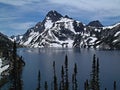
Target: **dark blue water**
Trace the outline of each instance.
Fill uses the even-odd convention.
[[[35,48],[37,49],[29,48],[20,48],[22,49],[18,49],[18,54],[22,56],[23,56],[24,60],[26,64],[24,68],[23,69],[22,79],[23,81],[23,90],[36,90],[37,86],[37,82],[38,70],[42,71],[41,72],[41,86],[42,90],[44,90],[44,82],[47,81],[48,83],[49,90],[51,90],[50,86],[52,81],[53,81],[53,69],[52,65],[54,60],[56,63],[56,69],[58,80],[59,81],[60,79],[61,67],[64,63],[66,53],[68,55],[69,71],[69,83],[71,83],[71,79],[73,71],[74,65],[74,63],[77,63],[78,71],[77,77],[78,83],[78,90],[84,90],[84,82],[85,80],[90,78],[90,76],[92,65],[92,60],[93,54],[95,54],[99,57],[100,61],[100,85],[101,90],[105,90],[104,89],[106,86],[107,90],[113,90],[113,82],[116,81],[117,83],[117,90],[120,90],[120,51],[102,51],[89,49],[71,49],[65,48],[67,49],[61,48],[51,48],[41,49]]]

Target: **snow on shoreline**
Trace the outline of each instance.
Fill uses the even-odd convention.
[[[0,76],[2,72],[9,68],[9,65],[6,65],[2,67],[2,59],[0,57]]]

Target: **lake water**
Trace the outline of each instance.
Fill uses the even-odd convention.
[[[83,49],[73,48],[75,49],[69,48],[48,48],[44,49],[32,48],[22,48],[18,49],[18,54],[22,56],[23,56],[24,60],[26,64],[24,68],[23,69],[22,75],[23,85],[23,90],[36,90],[37,86],[38,70],[40,70],[41,74],[41,86],[42,90],[44,90],[44,82],[47,81],[48,83],[48,90],[51,90],[50,85],[51,87],[51,83],[53,80],[53,67],[52,65],[54,60],[56,63],[56,69],[58,81],[60,81],[61,66],[64,65],[65,56],[67,53],[68,57],[68,61],[69,79],[69,83],[71,83],[71,79],[73,71],[74,65],[74,63],[77,63],[78,72],[77,76],[78,84],[78,90],[84,90],[84,82],[85,80],[90,78],[90,75],[92,67],[93,54],[97,54],[95,55],[98,56],[100,60],[99,59],[100,65],[100,86],[101,90],[105,90],[104,89],[106,86],[107,90],[113,90],[113,82],[116,81],[117,83],[117,90],[120,90],[120,51],[115,50],[113,51],[102,51],[91,49]],[[71,85],[70,86],[71,88]]]

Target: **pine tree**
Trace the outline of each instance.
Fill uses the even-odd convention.
[[[84,90],[87,90],[86,83],[85,81],[84,84]]]
[[[72,77],[72,90],[75,90],[75,83],[74,85],[75,81],[75,76],[73,72]]]
[[[41,87],[40,82],[41,79],[40,70],[38,72],[38,85],[37,90],[40,90]]]
[[[61,86],[62,83],[60,81],[59,86],[59,90],[62,90],[62,84]]]
[[[17,74],[18,72],[17,77],[17,90],[22,90],[22,84],[21,75],[21,71],[19,70],[17,70]]]
[[[48,90],[48,86],[47,81],[45,81],[45,85],[44,86],[45,90]]]
[[[84,84],[84,90],[89,90],[89,84],[87,79]]]
[[[13,67],[12,71],[13,81],[13,88],[16,90],[17,90],[17,57],[16,59],[17,55],[16,53],[17,51],[16,46],[16,42],[14,40],[13,51]]]
[[[94,53],[93,58],[92,71],[92,77],[91,84],[91,88],[92,90],[96,90],[95,86],[96,86],[95,80],[96,72],[96,57]]]
[[[10,76],[13,83],[11,84],[13,84],[11,88],[10,86],[10,89],[18,90],[22,90],[22,86],[21,73],[21,66],[22,68],[21,59],[23,58],[19,58],[17,55],[17,50],[16,43],[15,40],[13,46],[12,57],[13,67],[11,71],[11,75],[10,73],[11,76]]]
[[[114,86],[114,90],[116,90],[116,81],[114,81],[114,85],[112,86]]]
[[[100,90],[100,86],[99,83],[100,85],[99,80],[99,58],[97,58],[96,69],[96,83],[97,87],[96,85],[97,89],[98,90]]]
[[[68,58],[66,54],[65,59],[65,90],[69,90],[69,86],[68,75]]]
[[[74,69],[74,73],[75,79],[74,77],[75,81],[74,79],[75,83],[75,90],[77,90],[78,85],[77,84],[77,64],[75,63]]]
[[[98,57],[96,61],[96,57],[94,53],[93,57],[92,70],[91,79],[90,83],[91,85],[91,89],[94,90],[100,90],[100,86],[99,83],[100,85],[99,80],[99,59]]]
[[[74,73],[72,75],[72,90],[77,90],[78,85],[77,84],[77,64],[75,62],[74,69]]]
[[[62,78],[61,83],[61,90],[64,90],[65,86],[64,88],[64,68],[62,64],[61,73],[61,80]]]
[[[54,90],[58,90],[57,78],[56,73],[55,65],[55,61],[53,61],[53,65],[54,77]]]

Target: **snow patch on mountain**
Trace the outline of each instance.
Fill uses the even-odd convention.
[[[104,29],[114,29],[112,28],[116,27],[120,25],[120,23],[115,24],[110,26],[106,26],[102,28]]]
[[[39,32],[36,32],[32,31],[29,35],[29,36],[26,42],[22,42],[19,44],[27,45],[33,41],[31,40],[35,41],[33,40],[37,38],[35,37],[39,35]]]
[[[109,49],[112,48],[120,48],[120,23],[116,24],[112,26],[108,26],[104,27],[103,26],[98,20],[90,22],[88,25],[86,25],[81,22],[75,20],[67,16],[63,16],[56,11],[50,11],[48,13],[43,21],[36,24],[35,27],[30,28],[21,38],[19,36],[19,40],[15,39],[17,40],[19,44],[30,47],[79,47],[90,48],[88,47],[101,48]]]
[[[45,28],[48,29],[50,29],[53,25],[52,21],[50,20],[46,20],[45,24]]]
[[[120,31],[119,31],[117,32],[116,32],[114,36],[116,37],[116,36],[120,35]]]

